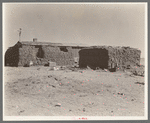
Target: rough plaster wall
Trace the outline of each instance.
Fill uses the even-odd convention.
[[[42,48],[44,52],[44,58],[50,61],[58,63],[56,64],[59,65],[72,65],[74,64],[74,60],[73,51],[71,47],[67,47],[65,48],[69,51],[65,52],[60,50],[60,47],[45,46],[42,47]]]
[[[79,50],[80,52],[81,48],[73,48],[72,47],[71,52],[73,52],[73,56],[75,57],[79,57]]]
[[[60,47],[48,46],[42,46],[42,50],[44,53],[44,57],[42,58],[37,57],[38,49],[40,48],[35,48],[35,46],[25,45],[23,45],[22,48],[19,48],[19,66],[24,66],[25,64],[29,64],[30,61],[33,61],[34,65],[43,65],[47,63],[49,61],[47,60],[54,62],[56,62],[58,66],[59,65],[73,65],[74,63],[74,57],[79,57],[78,53],[80,49],[72,49],[72,47],[67,47],[65,48],[69,51],[65,52],[60,50]]]
[[[35,50],[35,46],[30,46],[26,45],[28,46],[22,46],[22,48],[19,48],[19,64],[17,65],[22,66],[26,65],[24,64],[29,64],[30,61],[33,61],[34,64],[36,64],[36,56],[37,50]]]
[[[91,48],[86,50],[84,49],[80,51],[80,56],[79,63],[81,67],[83,65],[85,67],[89,64],[94,65],[94,69],[96,67],[101,67],[106,65],[100,65],[102,60],[106,62],[109,65],[106,67],[104,67],[110,69],[114,67],[118,64],[119,68],[122,69],[128,65],[135,66],[140,64],[140,57],[141,51],[136,49],[126,47],[118,48],[103,46],[100,46],[96,47],[91,47]],[[107,55],[108,53],[108,59],[105,57],[107,57],[106,53],[105,55],[102,55],[102,51],[100,51],[100,49],[103,49],[104,49],[108,51]],[[99,49],[99,50],[98,50],[96,51],[96,49]],[[93,52],[94,50],[97,52]],[[81,52],[84,51],[84,53]],[[94,57],[98,56],[97,57],[97,58]],[[87,62],[88,60],[88,63]]]
[[[119,68],[122,69],[125,67],[127,67],[127,65],[134,66],[139,65],[140,63],[140,56],[141,52],[142,51],[131,48],[126,48],[125,47],[117,49],[113,48],[109,48],[108,50],[109,60],[108,64],[108,68],[111,68],[111,64],[113,63],[118,64]]]

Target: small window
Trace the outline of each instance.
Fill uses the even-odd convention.
[[[64,52],[68,52],[67,48],[65,47],[60,47],[60,50]]]

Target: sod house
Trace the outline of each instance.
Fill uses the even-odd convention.
[[[37,38],[32,41],[19,41],[12,47],[11,47],[6,51],[5,56],[5,65],[8,66],[25,66],[31,62],[32,60],[33,65],[44,65],[48,63],[49,61],[54,62],[57,64],[55,65],[64,66],[69,66],[73,65],[78,62],[80,68],[85,68],[89,67],[93,69],[100,68],[104,69],[108,69],[111,71],[115,71],[113,70],[117,68],[122,69],[127,68],[131,66],[135,66],[140,65],[140,59],[141,51],[137,49],[128,47],[122,47],[102,46],[89,46],[73,44],[49,43],[51,42],[37,42]]]
[[[55,62],[57,63],[55,64],[62,66],[69,65],[73,65],[76,60],[79,59],[79,55],[78,52],[83,48],[85,48],[89,46],[85,46],[73,44],[63,44],[59,43],[41,42],[37,42],[37,39],[33,39],[33,41],[18,41],[14,46],[9,48],[6,52],[5,55],[5,66],[23,66],[27,65],[31,60],[33,63],[33,65],[44,65],[48,63],[48,61]]]
[[[105,69],[109,69],[110,71],[114,71],[114,69],[125,69],[129,67],[134,66],[140,65],[140,59],[141,51],[134,48],[126,47],[120,47],[102,46],[92,46],[92,47],[81,49],[79,52],[79,67],[86,68],[88,66],[93,69],[100,68]]]

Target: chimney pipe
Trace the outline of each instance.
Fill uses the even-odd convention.
[[[33,42],[37,42],[37,38],[33,38]]]

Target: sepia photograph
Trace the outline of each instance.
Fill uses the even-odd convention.
[[[36,2],[20,3],[15,2],[11,3],[7,2],[8,3],[2,3],[3,49],[3,121],[54,120],[148,120],[148,65],[148,43],[147,26],[148,24],[147,13],[148,6],[146,2],[131,2],[121,3],[117,2],[81,3],[73,2],[75,3],[40,3]]]

